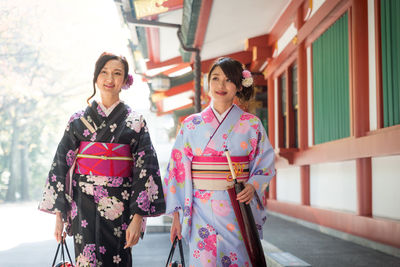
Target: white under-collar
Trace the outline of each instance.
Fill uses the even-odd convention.
[[[221,123],[226,116],[227,114],[230,110],[232,106],[230,107],[223,113],[222,114],[218,113],[213,106],[213,104],[211,104],[211,107],[218,121]]]
[[[107,108],[99,101],[97,102],[100,107],[107,117],[108,117],[116,106],[121,102],[123,101],[119,100],[116,102],[108,108]]]

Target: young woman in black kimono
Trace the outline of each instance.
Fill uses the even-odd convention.
[[[121,89],[130,87],[133,78],[128,74],[129,68],[126,58],[108,53],[103,53],[96,62],[93,81],[94,94],[87,100],[89,105],[85,110],[77,112],[70,118],[63,137],[57,149],[39,208],[44,211],[56,214],[55,238],[61,242],[65,222],[69,234],[73,235],[75,248],[76,266],[132,266],[131,247],[137,243],[145,228],[145,217],[159,215],[165,212],[165,205],[157,157],[151,142],[145,120],[119,99]],[[88,102],[96,93],[96,87],[100,92],[101,102]]]

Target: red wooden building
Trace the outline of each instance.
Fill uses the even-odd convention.
[[[212,61],[221,56],[230,56],[244,63],[256,78],[258,84],[256,97],[247,108],[262,118],[277,155],[277,174],[269,186],[267,207],[271,211],[334,229],[375,242],[378,248],[400,249],[400,51],[400,19],[400,2],[395,0],[254,0],[250,1],[232,0],[156,0],[152,1],[130,0],[114,0],[131,34],[131,46],[137,70],[151,82],[153,108],[161,115],[174,112],[178,118],[194,112],[193,100],[196,96],[193,70],[195,66],[195,54],[183,51],[176,33],[178,28],[182,31],[182,43],[187,47],[199,49],[201,60],[201,75],[203,80]],[[203,83],[200,96],[202,106],[207,104],[207,85]]]

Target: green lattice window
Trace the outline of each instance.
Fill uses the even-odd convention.
[[[348,24],[348,16],[346,12],[312,44],[313,62],[313,98],[314,120],[314,143],[318,144],[347,137],[350,136],[349,87],[349,57]]]
[[[396,0],[381,0],[381,35],[382,57],[382,86],[383,108],[383,126],[386,127],[400,124],[400,1]]]
[[[282,131],[282,140],[280,143],[280,147],[286,147],[287,141],[287,136],[286,132],[287,126],[287,119],[288,115],[286,111],[287,96],[286,87],[286,75],[284,74],[279,77],[280,98],[281,103],[280,107],[281,107],[280,113],[282,121],[281,124],[282,125],[280,130]]]

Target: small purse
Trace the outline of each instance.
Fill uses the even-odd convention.
[[[67,245],[65,242],[65,241],[64,237],[61,242],[58,245],[54,258],[52,265],[52,267],[74,267],[73,262],[70,255]],[[59,263],[55,264],[60,248],[61,246],[61,252],[60,259],[61,261]],[[69,260],[69,262],[65,261],[64,246],[67,253]]]
[[[182,245],[182,240],[179,240],[178,237],[175,237],[175,238],[170,251],[167,262],[166,267],[185,267],[183,250]],[[180,254],[181,260],[172,262],[174,252],[175,248],[177,242],[178,242]]]

